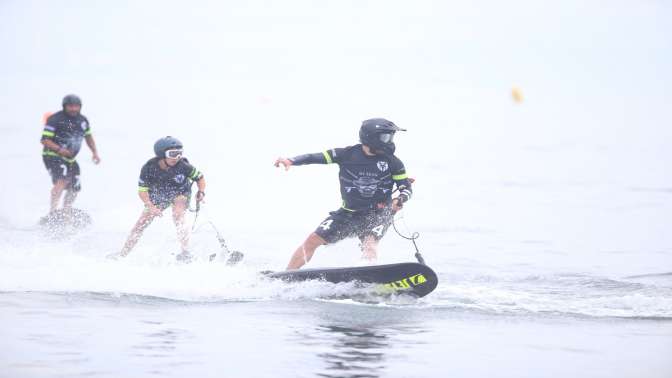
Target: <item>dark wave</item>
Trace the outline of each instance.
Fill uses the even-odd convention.
[[[672,278],[672,272],[666,272],[662,273],[657,273],[645,274],[629,276],[624,277],[624,279],[630,279],[651,278]]]

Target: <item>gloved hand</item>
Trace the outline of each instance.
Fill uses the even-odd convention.
[[[409,199],[404,195],[402,194],[392,200],[392,208],[393,212],[397,212],[403,208],[403,203],[407,201]]]
[[[202,191],[198,191],[196,196],[196,200],[199,204],[200,203],[204,201],[205,194],[206,193]]]

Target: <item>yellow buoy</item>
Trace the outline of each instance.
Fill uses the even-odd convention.
[[[511,91],[511,95],[514,102],[518,103],[522,103],[523,99],[522,91],[517,87],[513,87]]]

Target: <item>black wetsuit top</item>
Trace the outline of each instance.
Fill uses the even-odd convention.
[[[294,165],[317,164],[327,164],[334,163],[338,164],[340,169],[339,173],[340,187],[343,203],[342,208],[349,211],[361,211],[375,209],[381,204],[387,204],[391,201],[394,184],[400,189],[400,195],[403,201],[410,199],[412,192],[411,184],[402,161],[394,155],[381,155],[369,156],[364,153],[361,143],[347,148],[337,148],[319,153],[298,156],[291,159]]]
[[[69,116],[65,111],[59,111],[48,118],[42,133],[42,140],[49,139],[53,140],[58,145],[67,149],[75,155],[70,159],[61,157],[61,156],[45,147],[43,150],[43,155],[60,157],[67,161],[74,161],[74,157],[78,154],[81,148],[82,142],[85,136],[91,135],[91,129],[87,118],[80,114],[74,117]]]
[[[170,200],[178,195],[190,195],[191,181],[197,181],[203,177],[203,174],[190,164],[186,158],[182,158],[176,165],[165,170],[161,169],[159,165],[161,158],[155,157],[147,162],[142,168],[138,185],[140,192],[148,192],[153,201],[158,200]]]

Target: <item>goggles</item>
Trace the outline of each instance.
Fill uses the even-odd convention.
[[[169,150],[166,150],[165,153],[165,157],[168,158],[173,159],[177,159],[182,157],[183,151],[182,149],[173,149]]]
[[[379,140],[383,143],[385,144],[392,143],[394,138],[394,133],[383,133],[379,134]]]

